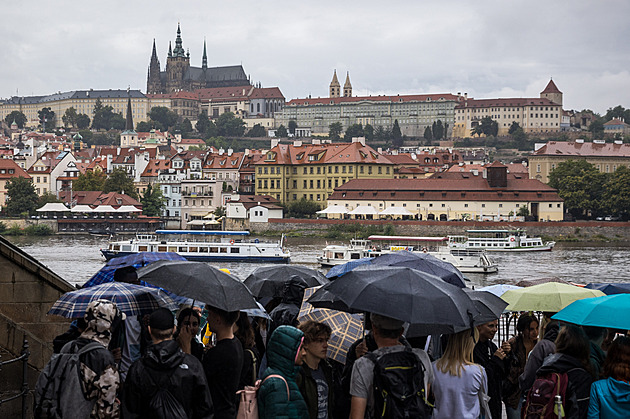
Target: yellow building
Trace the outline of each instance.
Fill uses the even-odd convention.
[[[605,140],[593,140],[593,142],[586,142],[581,139],[571,142],[567,142],[551,141],[537,148],[529,157],[529,177],[547,183],[549,179],[549,175],[552,170],[556,168],[558,164],[568,160],[585,160],[595,166],[600,172],[607,173],[612,173],[622,166],[630,167],[630,144],[623,143],[621,140],[616,140],[612,143],[606,143]]]
[[[348,143],[322,143],[316,140],[311,144],[304,144],[300,141],[296,141],[292,144],[278,144],[272,147],[261,160],[255,163],[256,195],[269,195],[286,204],[303,198],[317,202],[325,207],[329,195],[338,187],[353,179],[392,179],[394,175],[394,164],[385,156],[380,154],[370,147],[365,145],[365,141],[361,139]]]
[[[455,118],[453,132],[454,137],[464,138],[473,137],[473,130],[483,118],[489,117],[498,124],[498,135],[507,135],[509,130],[513,123],[518,123],[525,133],[547,133],[560,131],[563,113],[562,106],[562,95],[552,79],[540,94],[540,98],[520,98],[470,99],[466,97],[455,106]]]
[[[90,89],[65,92],[44,96],[13,97],[0,104],[0,118],[4,119],[9,114],[14,111],[21,111],[27,118],[27,126],[37,126],[39,122],[38,111],[45,107],[49,107],[55,114],[54,126],[59,127],[63,126],[62,118],[68,108],[73,107],[78,114],[87,114],[92,121],[96,101],[100,100],[103,106],[111,106],[114,113],[119,113],[126,118],[127,100],[131,99],[133,119],[137,122],[147,121],[148,105],[147,97],[138,90],[94,90]]]
[[[391,214],[407,214],[413,218],[421,220],[491,219],[516,215],[521,208],[526,207],[533,216],[540,220],[559,221],[563,219],[564,210],[563,203],[556,190],[538,181],[516,174],[509,174],[505,165],[495,162],[485,168],[483,172],[468,173],[452,172],[443,173],[436,177],[427,179],[397,179],[353,180],[337,188],[328,200],[328,206],[342,206],[349,212],[359,207],[366,209],[373,208],[373,211],[361,211],[368,218],[378,218],[378,214],[386,210]]]

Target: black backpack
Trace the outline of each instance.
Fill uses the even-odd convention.
[[[150,369],[145,366],[145,370],[150,379],[151,382],[157,389],[151,397],[149,404],[149,409],[151,413],[151,417],[158,419],[187,419],[188,416],[180,401],[169,391],[169,383],[170,377],[173,373],[174,369],[166,371],[160,373],[160,377],[156,380]],[[180,368],[178,366],[174,368]]]
[[[365,354],[374,364],[373,392],[374,396],[374,417],[391,419],[406,418],[430,418],[431,410],[426,399],[424,384],[425,369],[421,361],[411,348],[407,347],[402,351],[391,352],[378,356],[373,353]]]

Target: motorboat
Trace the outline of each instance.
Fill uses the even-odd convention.
[[[135,238],[128,240],[110,241],[106,249],[101,249],[101,253],[107,260],[140,252],[175,252],[184,257],[188,260],[210,262],[216,261],[227,262],[289,263],[290,252],[284,249],[285,236],[283,235],[280,241],[264,241],[245,238],[251,234],[247,231],[176,230],[158,230],[153,234],[137,234]]]
[[[467,230],[465,236],[449,236],[449,246],[456,249],[483,250],[497,252],[519,252],[542,251],[551,251],[556,243],[552,241],[543,242],[542,238],[538,237],[529,237],[524,230],[520,229],[508,230],[504,228],[499,230]]]
[[[318,262],[323,268],[328,268],[346,263],[353,260],[356,260],[368,257],[375,257],[376,253],[371,247],[369,240],[357,239],[352,239],[349,245],[327,245],[323,250],[321,255],[316,258]]]

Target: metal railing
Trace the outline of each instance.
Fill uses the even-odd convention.
[[[30,355],[28,342],[25,334],[24,336],[22,348],[20,356],[9,360],[0,362],[0,372],[3,366],[16,362],[21,361],[23,366],[22,371],[22,378],[21,391],[13,396],[0,400],[0,406],[5,403],[16,399],[20,397],[22,398],[22,411],[21,418],[25,419],[27,415],[27,399],[29,391],[28,382],[28,359]]]

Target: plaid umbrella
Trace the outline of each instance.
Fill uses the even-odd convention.
[[[187,260],[182,256],[173,252],[140,252],[135,254],[111,259],[92,277],[82,286],[86,288],[114,281],[114,274],[117,269],[131,266],[138,268],[159,260]]]
[[[105,299],[115,303],[120,311],[128,315],[138,315],[149,314],[159,307],[164,307],[170,310],[176,310],[178,306],[164,291],[154,288],[125,283],[111,282],[108,283],[65,293],[53,305],[48,314],[57,315],[68,318],[79,318],[83,317],[88,305],[92,300],[101,299]]]
[[[331,336],[328,342],[328,358],[332,359],[341,363],[345,364],[347,352],[352,344],[363,337],[363,328],[362,315],[348,313],[331,309],[315,308],[310,304],[306,302],[311,295],[321,287],[312,287],[305,290],[304,296],[298,317],[299,322],[311,320],[327,324],[332,330]]]

